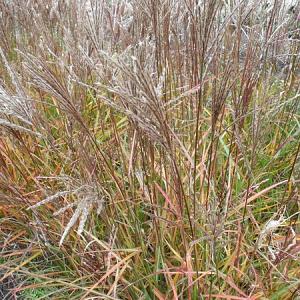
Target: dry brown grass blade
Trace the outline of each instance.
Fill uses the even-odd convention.
[[[285,184],[288,183],[288,180],[283,180],[283,181],[276,183],[270,186],[255,194],[250,197],[244,201],[245,202],[240,204],[234,209],[237,211],[243,208],[244,208],[246,202],[248,206],[248,204],[254,201],[260,197],[264,195],[270,191],[277,187]],[[295,181],[295,183],[296,183],[300,182],[300,180]],[[235,214],[232,211],[230,215]]]
[[[94,289],[98,287],[100,283],[101,283],[107,278],[124,264],[127,264],[127,261],[137,254],[138,253],[134,252],[132,253],[131,253],[124,258],[113,266],[90,288],[89,289],[81,298],[82,300],[90,294]]]
[[[37,257],[41,255],[42,255],[42,251],[38,251],[35,253],[27,259],[24,261],[19,265],[8,272],[3,276],[0,278],[0,282],[4,281],[3,280],[19,270],[24,266],[28,264]]]

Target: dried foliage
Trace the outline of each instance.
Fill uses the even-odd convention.
[[[11,292],[33,300],[32,290],[42,292],[42,299],[236,299],[291,299],[299,294],[299,211],[300,57],[300,7],[298,1],[203,0],[0,0],[0,222],[2,281],[7,283],[7,278],[17,278]]]

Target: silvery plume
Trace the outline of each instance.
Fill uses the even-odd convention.
[[[3,82],[0,85],[0,125],[19,131],[31,133],[39,136],[40,134],[30,128],[33,124],[32,125],[33,113],[33,109],[32,105],[33,101],[27,96],[23,87],[16,73],[8,62],[1,48],[0,49],[0,56],[2,60],[13,85],[15,90],[15,93],[10,92],[8,88],[6,88]]]
[[[89,184],[84,184],[77,187],[73,186],[74,181],[66,190],[60,191],[54,194],[49,196],[37,203],[29,207],[28,209],[34,209],[41,206],[54,201],[62,197],[68,196],[72,195],[75,201],[68,204],[63,207],[54,213],[54,216],[60,215],[66,211],[71,208],[75,208],[72,216],[68,222],[61,237],[59,244],[61,245],[70,231],[77,221],[79,221],[79,223],[77,231],[78,235],[82,234],[85,225],[88,217],[91,212],[93,208],[96,208],[96,213],[100,214],[103,208],[104,202],[104,198],[103,194],[101,190],[97,185]]]

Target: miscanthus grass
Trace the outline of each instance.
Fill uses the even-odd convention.
[[[66,1],[38,0],[0,1],[0,291],[3,297],[17,297],[31,299],[293,299],[299,298],[300,250],[299,236],[300,112],[300,9],[298,1],[180,0],[72,0]]]

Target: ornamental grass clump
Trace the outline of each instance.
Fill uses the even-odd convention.
[[[37,296],[48,299],[291,299],[299,296],[299,210],[300,58],[299,1],[201,0],[24,0],[14,1],[0,0],[0,255],[1,273],[0,284],[8,278],[15,278],[15,285],[5,293],[31,299]]]

